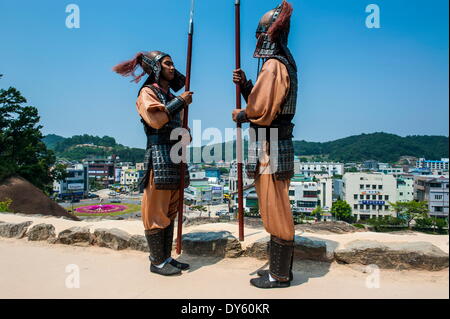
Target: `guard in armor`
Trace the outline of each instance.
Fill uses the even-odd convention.
[[[180,178],[180,165],[173,162],[171,158],[171,149],[179,140],[171,140],[171,134],[173,130],[182,128],[184,108],[192,102],[192,92],[185,92],[178,96],[174,96],[171,92],[171,88],[175,93],[185,86],[185,76],[175,69],[171,56],[166,53],[158,51],[138,53],[135,58],[117,65],[112,70],[124,76],[132,76],[137,84],[145,74],[149,76],[139,91],[136,106],[147,137],[147,144],[144,163],[146,173],[139,183],[140,190],[143,191],[142,206],[142,218],[145,230],[145,236],[147,240],[150,252],[150,271],[158,274],[167,276],[180,274],[182,270],[189,270],[189,265],[171,258],[174,230],[174,222],[176,218],[179,198]],[[189,176],[187,168],[184,175],[185,187],[189,187]],[[144,72],[138,76],[135,75],[135,70],[140,66]]]
[[[256,30],[257,44],[254,57],[263,62],[257,81],[255,85],[246,79],[245,73],[239,69],[233,72],[233,82],[240,85],[242,94],[247,104],[246,109],[235,109],[232,115],[235,122],[250,122],[250,137],[248,157],[245,167],[248,176],[254,178],[258,198],[260,213],[265,229],[271,236],[269,247],[269,270],[258,270],[258,278],[251,279],[250,283],[259,288],[276,288],[289,287],[293,277],[292,269],[295,232],[289,197],[289,191],[290,181],[294,174],[293,123],[296,107],[298,83],[297,76],[297,67],[293,57],[287,46],[290,27],[290,21],[293,9],[288,2],[284,1],[277,8],[268,12],[262,17]]]

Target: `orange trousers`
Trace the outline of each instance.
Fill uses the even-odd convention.
[[[260,163],[261,169],[259,174],[255,181],[255,186],[258,197],[259,210],[266,231],[272,235],[287,241],[293,240],[295,233],[294,223],[289,198],[289,192],[290,180],[286,180],[280,181],[275,179],[275,174],[264,174],[260,172],[268,173],[269,164]]]
[[[142,218],[145,230],[163,229],[169,226],[171,222],[175,220],[177,214],[179,194],[179,190],[156,190],[154,183],[154,177],[153,170],[151,170],[149,182],[144,191],[141,208],[142,214]]]

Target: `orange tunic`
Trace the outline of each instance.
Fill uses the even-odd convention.
[[[289,192],[290,180],[278,181],[270,170],[270,162],[269,157],[266,152],[261,161],[259,174],[255,181],[255,185],[258,198],[260,213],[265,229],[270,234],[285,240],[292,240],[295,232],[293,219],[289,197]],[[269,126],[279,113],[289,91],[290,85],[290,79],[286,66],[278,60],[274,59],[270,59],[264,64],[257,81],[248,99],[247,108],[245,109],[247,117],[252,123],[263,126]],[[268,142],[265,146],[267,151],[269,147]]]
[[[150,181],[144,191],[141,210],[142,212],[142,218],[145,230],[163,229],[169,226],[172,221],[176,218],[178,205],[179,194],[179,190],[157,190],[154,185],[153,170],[150,170]],[[140,93],[136,103],[137,111],[147,124],[156,129],[159,129],[169,122],[169,118],[166,107],[158,98],[152,89],[144,87]],[[185,111],[181,111],[182,118]]]

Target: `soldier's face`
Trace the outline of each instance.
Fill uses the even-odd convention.
[[[167,56],[161,60],[161,74],[164,79],[168,81],[172,81],[174,79],[175,73],[175,69],[174,64],[171,58],[172,57]]]

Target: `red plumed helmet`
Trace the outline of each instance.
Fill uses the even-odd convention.
[[[290,20],[293,12],[293,8],[291,4],[284,0],[283,0],[281,11],[281,12],[278,16],[275,21],[270,27],[268,31],[268,34],[272,41],[276,41],[279,37],[281,33],[286,32],[284,33],[289,33],[290,27]]]

